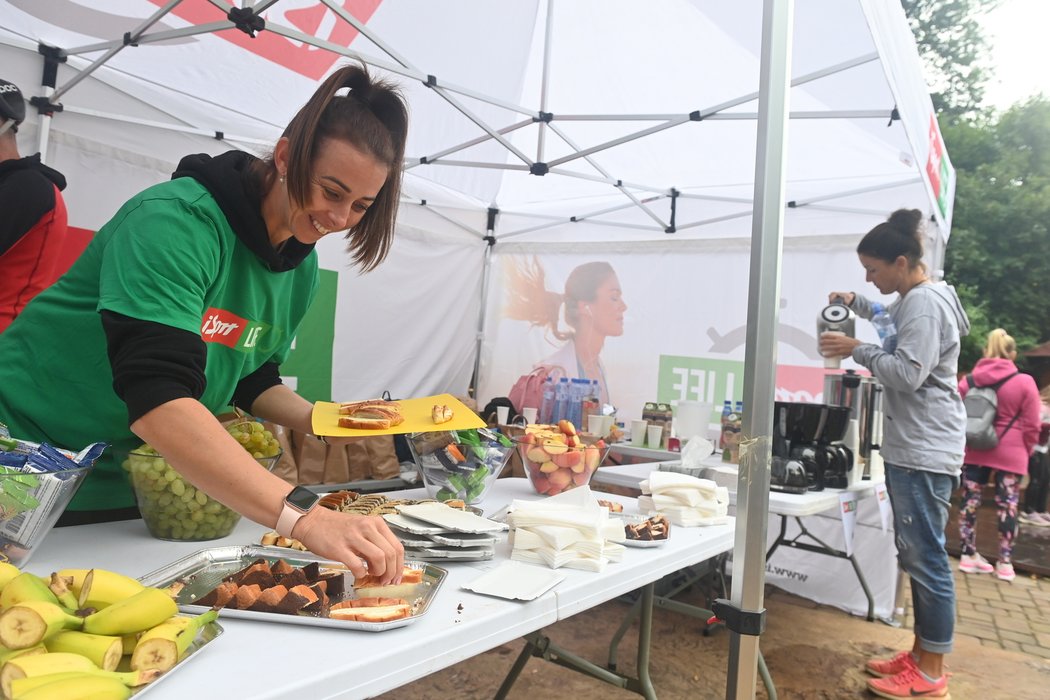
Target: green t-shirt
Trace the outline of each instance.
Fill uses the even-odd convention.
[[[100,440],[112,444],[70,504],[70,510],[95,510],[133,506],[133,495],[120,464],[141,441],[129,430],[127,408],[112,389],[113,378],[99,312],[103,310],[164,324],[202,336],[206,349],[206,388],[199,401],[215,414],[227,406],[238,382],[270,360],[279,363],[287,357],[294,335],[318,288],[317,252],[311,252],[295,269],[274,273],[239,240],[211,194],[193,178],[181,178],[149,188],[126,203],[112,220],[103,226],[67,274],[32,301],[9,329],[0,335],[0,421],[8,425],[13,436],[76,450]]]

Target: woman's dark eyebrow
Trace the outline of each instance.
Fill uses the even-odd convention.
[[[352,190],[341,181],[339,179],[332,176],[322,175],[321,179],[329,181],[335,184],[345,192],[352,195]],[[369,196],[360,198],[367,201],[374,202],[377,198]]]

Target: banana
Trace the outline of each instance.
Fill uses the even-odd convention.
[[[79,654],[86,657],[103,670],[112,671],[116,669],[123,654],[123,645],[121,637],[90,634],[74,630],[59,632],[45,640],[45,646],[48,652],[66,652]]]
[[[9,649],[0,647],[0,667],[8,660],[23,655],[30,654],[43,654],[47,651],[44,645],[40,644],[22,649]]]
[[[0,562],[0,590],[11,580],[22,573],[20,569],[8,562]]]
[[[131,657],[130,668],[135,669],[155,669],[164,672],[172,668],[183,656],[196,637],[200,629],[217,618],[217,611],[210,610],[195,617],[175,617],[144,632],[140,638]]]
[[[119,636],[148,629],[163,622],[177,613],[177,605],[167,593],[157,588],[147,587],[132,596],[110,605],[90,615],[83,619],[83,631],[94,634]],[[0,644],[4,639],[0,637]]]
[[[72,577],[61,577],[56,573],[52,573],[48,585],[49,590],[53,593],[60,605],[70,610],[76,611],[79,606],[77,598],[72,591],[70,587],[72,581]]]
[[[122,655],[128,655],[132,654],[139,638],[142,633],[140,632],[136,632],[123,635],[121,635],[122,645]]]
[[[26,601],[4,611],[0,616],[0,645],[10,649],[22,649],[39,644],[49,637],[65,629],[78,629],[83,625],[84,619],[68,613],[57,604],[41,601]]]
[[[118,679],[87,673],[73,673],[51,674],[37,677],[16,679],[11,683],[11,700],[125,700],[131,696],[131,689]]]
[[[24,572],[13,578],[0,591],[0,609],[6,610],[22,602],[29,601],[45,601],[56,605],[60,604],[57,597],[39,577],[28,572]]]
[[[132,578],[116,572],[102,569],[63,569],[55,573],[62,577],[73,577],[71,588],[77,596],[80,608],[91,607],[98,610],[125,599],[141,591],[144,587],[141,583]]]
[[[21,657],[10,661],[0,669],[0,688],[5,698],[11,698],[15,693],[15,685],[19,680],[35,678],[58,674],[68,674],[77,676],[84,680],[83,676],[100,677],[118,682],[126,687],[134,687],[147,684],[160,675],[159,671],[140,671],[118,672],[102,670],[85,657],[70,653],[48,653],[37,656]],[[25,693],[25,686],[33,684],[23,683],[18,686]],[[67,697],[55,695],[51,697]]]

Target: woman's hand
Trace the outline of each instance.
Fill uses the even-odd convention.
[[[819,341],[819,349],[821,354],[825,357],[837,357],[844,358],[850,356],[854,348],[862,344],[859,340],[840,333],[826,332],[821,334]]]
[[[835,303],[839,301],[848,306],[852,306],[855,296],[853,292],[832,291],[828,296],[829,303]]]
[[[400,583],[404,564],[404,547],[389,528],[382,517],[355,515],[334,511],[318,505],[298,521],[293,532],[293,537],[303,543],[310,551],[327,558],[343,562],[357,579],[369,573],[380,578],[383,585]]]

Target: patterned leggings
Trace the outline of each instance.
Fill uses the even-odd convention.
[[[964,465],[962,484],[962,500],[960,504],[959,529],[963,555],[975,555],[976,524],[977,512],[982,500],[982,486],[988,482],[990,472],[995,472],[996,504],[998,509],[999,561],[1006,563],[1010,562],[1013,548],[1013,542],[1018,530],[1017,515],[1021,475],[974,465]]]

